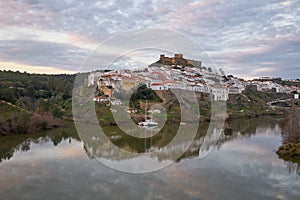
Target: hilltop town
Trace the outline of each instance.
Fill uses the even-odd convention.
[[[157,62],[151,64],[143,70],[106,70],[91,72],[86,83],[89,86],[96,86],[98,90],[93,101],[100,102],[108,102],[114,104],[119,104],[123,103],[119,99],[115,97],[114,93],[116,93],[133,90],[144,84],[145,86],[155,91],[167,91],[171,89],[176,89],[187,90],[207,94],[211,94],[211,99],[214,101],[229,101],[231,95],[241,95],[248,88],[252,88],[259,92],[265,92],[283,94],[289,94],[293,95],[293,98],[298,99],[300,91],[300,84],[299,80],[288,81],[277,78],[264,77],[259,79],[247,80],[230,75],[226,75],[222,69],[218,70],[212,67],[205,67],[201,61],[185,59],[182,54],[175,54],[174,57],[167,57],[161,54]]]

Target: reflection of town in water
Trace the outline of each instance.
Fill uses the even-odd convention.
[[[159,133],[152,137],[146,138],[136,138],[122,134],[120,130],[116,129],[108,129],[113,133],[106,137],[112,143],[102,142],[107,140],[99,134],[88,134],[81,140],[85,145],[82,144],[84,151],[90,159],[100,158],[109,159],[115,161],[121,161],[125,159],[133,159],[141,153],[149,153],[148,155],[155,157],[158,163],[166,159],[178,162],[185,159],[195,159],[205,157],[213,148],[216,152],[225,144],[237,140],[245,138],[245,139],[261,135],[266,136],[273,136],[280,137],[280,128],[278,124],[268,119],[262,119],[239,120],[232,120],[229,124],[225,123],[225,127],[230,127],[232,132],[229,134],[225,134],[224,130],[215,128],[208,135],[209,123],[204,123],[200,124],[198,132],[194,140],[190,145],[189,141],[184,141],[185,138],[180,138],[179,142],[167,148],[165,147],[172,139],[177,130],[179,125],[166,125]],[[53,132],[53,130],[49,131],[46,136],[44,134],[32,136],[24,135],[11,136],[16,140],[11,140],[7,137],[1,137],[1,162],[13,158],[15,153],[30,151],[33,144],[44,145],[50,145],[54,147],[64,141],[68,143],[80,142],[80,140],[74,128],[61,128]],[[296,162],[284,161],[287,169],[291,174],[300,174],[300,164]],[[114,144],[124,150],[131,153],[126,154],[115,151],[111,148]],[[171,156],[179,153],[183,155],[179,158],[174,158]],[[152,129],[144,131],[146,135]],[[188,126],[186,132],[188,135]],[[188,147],[187,151],[184,150]]]

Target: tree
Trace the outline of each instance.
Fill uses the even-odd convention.
[[[37,94],[36,91],[36,90],[33,86],[29,86],[26,91],[26,96],[28,96],[31,100],[31,110],[34,111],[35,109],[35,103],[36,99],[35,99]]]
[[[15,93],[13,89],[11,88],[1,88],[0,93],[0,99],[13,103],[15,103],[16,102]]]
[[[60,109],[56,107],[55,107],[52,112],[52,115],[57,118],[62,118],[63,114],[64,114],[61,109]]]
[[[29,127],[30,123],[29,125],[30,120],[27,120],[31,117],[26,113],[23,113],[19,112],[17,113],[13,113],[12,115],[12,119],[11,123],[12,131],[10,132],[21,134],[26,134],[28,131]]]
[[[300,142],[300,109],[298,108],[293,107],[291,110],[291,112],[288,116],[288,117],[283,120],[281,124],[282,124],[283,139],[283,143],[295,143]]]

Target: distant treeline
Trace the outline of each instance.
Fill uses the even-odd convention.
[[[69,75],[65,74],[57,75],[35,74],[7,71],[0,71],[0,100],[4,100],[19,106],[27,110],[34,112],[38,111],[45,112],[56,110],[57,114],[59,114],[58,110],[69,110],[70,106],[72,89],[75,77],[75,75]]]
[[[60,94],[64,99],[71,98],[71,92],[74,81],[75,75],[69,75],[65,74],[57,75],[35,74],[7,71],[0,71],[0,99],[8,101],[14,103],[19,100],[20,97],[26,96],[32,98],[49,98]]]

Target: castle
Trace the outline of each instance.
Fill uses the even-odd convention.
[[[183,54],[174,54],[174,57],[170,58],[171,57],[166,57],[165,55],[161,54],[160,56],[160,60],[157,62],[159,63],[167,65],[175,65],[188,66],[192,66],[201,68],[202,64],[202,62],[201,61],[197,61],[183,58]]]

